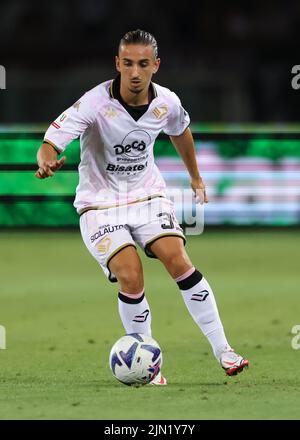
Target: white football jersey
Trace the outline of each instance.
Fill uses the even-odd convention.
[[[156,84],[152,84],[155,95],[147,110],[136,122],[118,100],[112,96],[112,87],[113,79],[100,84],[83,95],[77,102],[58,117],[50,126],[46,132],[44,140],[50,143],[61,153],[71,141],[80,136],[81,156],[79,167],[79,183],[76,189],[76,196],[74,205],[79,214],[91,208],[105,208],[111,206],[126,204],[145,199],[150,196],[165,195],[166,184],[154,162],[153,151],[154,142],[161,131],[169,135],[176,136],[182,134],[190,122],[189,115],[183,108],[178,97],[168,89]]]

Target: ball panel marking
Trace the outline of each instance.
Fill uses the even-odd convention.
[[[138,343],[136,342],[131,346],[127,352],[121,351],[120,352],[120,356],[130,370],[134,358],[138,345]]]

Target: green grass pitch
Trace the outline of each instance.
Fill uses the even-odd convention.
[[[205,275],[213,287],[227,336],[236,351],[248,357],[251,368],[236,377],[227,377],[216,361],[206,340],[186,310],[179,291],[160,263],[142,256],[144,265],[146,293],[152,310],[153,334],[162,347],[164,359],[163,372],[170,382],[167,387],[146,386],[137,389],[122,385],[112,377],[108,364],[108,357],[111,346],[124,332],[117,312],[117,285],[109,283],[85,247],[78,231],[26,232],[0,232],[0,273],[1,277],[0,310],[0,324],[6,327],[7,350],[0,350],[0,419],[145,419],[150,420],[175,419],[300,419],[300,350],[292,349],[292,326],[300,324],[299,289],[299,230],[230,230],[207,230],[200,237],[188,237],[187,250],[193,262]]]

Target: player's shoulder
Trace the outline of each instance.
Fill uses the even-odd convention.
[[[108,80],[96,85],[96,86],[91,89],[86,91],[83,96],[86,98],[84,99],[90,100],[97,99],[97,101],[101,98],[108,98],[109,96],[109,87],[111,83],[111,80]]]
[[[108,80],[96,85],[96,86],[91,89],[86,91],[81,97],[78,102],[82,104],[86,108],[91,109],[96,112],[100,111],[102,106],[105,105],[110,98],[109,89],[112,80]]]
[[[156,83],[153,83],[153,85],[156,91],[158,97],[169,101],[169,103],[172,103],[177,105],[179,104],[180,106],[180,100],[176,93],[172,91],[168,88],[160,85]]]

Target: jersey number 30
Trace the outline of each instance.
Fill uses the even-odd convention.
[[[174,225],[171,214],[167,212],[162,212],[156,215],[159,217],[163,217],[163,220],[165,220],[165,223],[161,223],[161,227],[164,229],[173,229],[174,227]]]

